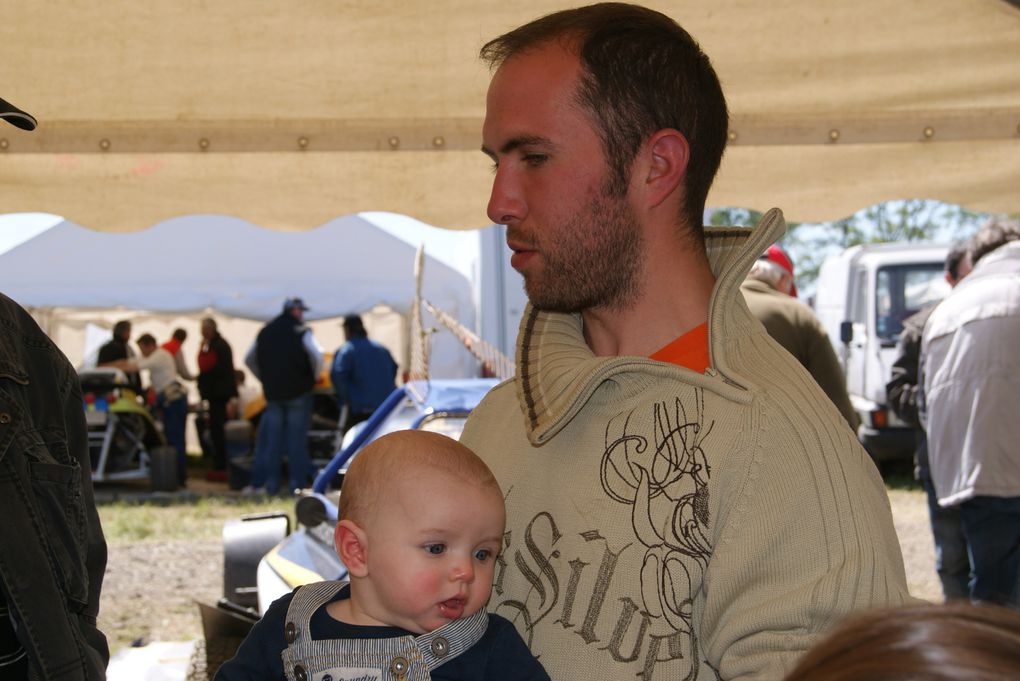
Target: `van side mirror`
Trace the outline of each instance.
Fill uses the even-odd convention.
[[[848,320],[840,323],[840,339],[843,344],[849,344],[853,339],[853,322]]]

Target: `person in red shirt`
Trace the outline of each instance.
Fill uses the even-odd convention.
[[[208,417],[207,424],[211,446],[212,465],[207,474],[207,479],[223,482],[227,480],[225,426],[227,419],[227,406],[231,399],[237,396],[231,347],[223,337],[219,334],[215,320],[210,317],[202,320],[201,331],[203,342],[198,355],[199,376],[198,385],[202,399],[208,402]]]

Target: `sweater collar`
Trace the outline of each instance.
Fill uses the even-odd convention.
[[[643,372],[649,374],[672,374],[676,368],[642,357],[596,357],[584,342],[581,315],[536,310],[529,304],[525,310],[518,335],[516,387],[521,408],[525,415],[529,440],[538,445],[552,438],[583,406],[604,380],[640,366]],[[755,227],[705,227],[709,263],[716,279],[709,309],[709,341],[712,367],[730,383],[741,385],[737,372],[729,365],[726,350],[727,339],[743,336],[753,320],[740,293],[740,286],[755,259],[786,231],[781,210],[774,208],[765,214]]]

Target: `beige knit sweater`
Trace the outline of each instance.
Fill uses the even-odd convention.
[[[584,345],[580,316],[526,310],[518,341],[518,376],[493,390],[471,416],[461,439],[487,461],[504,490],[509,521],[489,609],[513,620],[553,679],[780,679],[818,635],[844,614],[859,608],[898,604],[908,599],[902,560],[884,488],[874,466],[843,419],[804,369],[772,340],[748,310],[738,289],[751,262],[785,230],[780,211],[772,210],[756,228],[711,229],[708,252],[717,280],[710,311],[709,333],[712,367],[704,374],[638,357],[597,358]]]

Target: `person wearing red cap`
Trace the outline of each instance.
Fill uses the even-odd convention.
[[[859,419],[848,397],[844,374],[823,326],[812,310],[796,298],[796,290],[793,278],[793,266],[787,255],[778,246],[773,245],[754,263],[740,289],[751,312],[765,327],[767,332],[808,371],[839,411],[848,424],[856,431]]]
[[[797,298],[798,294],[794,277],[794,270],[792,261],[784,250],[774,243],[766,250],[765,255],[766,259],[779,265],[789,273],[789,287],[786,293],[792,297]]]

